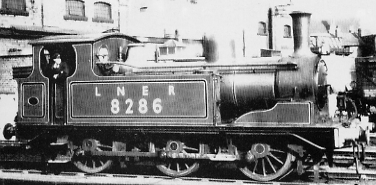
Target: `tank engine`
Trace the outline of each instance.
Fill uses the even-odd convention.
[[[224,57],[221,51],[222,44],[215,35],[207,38],[204,45],[206,60],[188,61],[177,60],[171,63],[159,63],[137,59],[131,51],[144,48],[145,44],[135,39],[119,33],[111,33],[95,35],[53,36],[33,41],[33,67],[29,75],[26,68],[14,69],[14,76],[18,83],[19,109],[15,127],[7,126],[4,131],[5,137],[9,138],[15,135],[20,145],[29,148],[41,148],[46,161],[50,163],[60,163],[71,162],[83,172],[96,173],[108,169],[115,161],[124,164],[145,160],[153,161],[158,169],[165,174],[176,177],[188,175],[198,170],[203,161],[235,163],[244,174],[254,180],[267,181],[281,178],[295,167],[299,173],[303,173],[302,163],[309,157],[318,163],[325,153],[330,160],[335,148],[343,147],[347,140],[355,141],[359,139],[360,128],[344,128],[342,123],[328,117],[327,111],[328,105],[327,98],[329,86],[326,82],[327,67],[324,61],[309,50],[309,27],[310,13],[293,12],[294,53],[290,57],[235,60]],[[69,70],[52,74],[48,71],[51,66],[51,55],[58,52]],[[350,136],[344,134],[352,132]]]

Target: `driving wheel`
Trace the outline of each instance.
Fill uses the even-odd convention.
[[[261,181],[269,181],[277,179],[284,175],[290,170],[293,158],[293,154],[289,153],[286,146],[282,148],[274,147],[268,144],[264,143],[257,143],[252,145],[251,149],[245,152],[245,164],[239,168],[243,174],[254,180]]]
[[[169,176],[176,177],[180,177],[189,175],[198,170],[199,166],[199,164],[196,160],[182,157],[182,156],[186,156],[190,154],[201,154],[202,149],[200,149],[200,144],[195,145],[193,146],[189,146],[182,142],[178,141],[172,141],[172,140],[167,142],[166,149],[167,154],[166,154],[168,158],[160,164],[157,165],[157,168],[163,173]]]
[[[114,147],[113,146],[108,144],[108,145],[100,143],[98,140],[92,139],[86,139],[84,140],[83,140],[82,144],[75,153],[75,155],[73,159],[73,164],[79,169],[84,172],[89,173],[98,173],[103,171],[109,168],[112,164],[112,160],[107,158],[107,157],[102,156],[86,155],[85,152],[94,151],[114,151]]]

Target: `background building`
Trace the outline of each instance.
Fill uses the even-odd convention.
[[[188,0],[161,0],[157,1],[149,0],[134,0],[129,3],[129,12],[131,16],[128,17],[129,28],[127,33],[131,35],[162,37],[167,37],[173,34],[175,30],[179,30],[182,38],[189,38],[200,39],[204,36],[209,37],[213,35],[234,43],[235,51],[237,57],[258,57],[274,53],[273,50],[280,50],[279,54],[287,53],[291,53],[293,40],[292,42],[291,18],[288,14],[290,9],[290,1],[286,0],[281,1],[263,0],[250,1],[244,0],[238,0],[234,1],[228,0],[215,1],[207,0],[198,0],[194,1]]]

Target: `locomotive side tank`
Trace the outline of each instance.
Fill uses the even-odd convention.
[[[223,162],[230,162],[235,164],[243,174],[254,180],[267,181],[281,178],[295,166],[299,173],[303,173],[303,161],[310,157],[318,163],[325,153],[330,161],[335,147],[342,147],[346,140],[354,141],[359,139],[359,128],[344,128],[341,123],[327,119],[327,93],[326,74],[327,70],[324,60],[309,51],[309,24],[310,14],[303,12],[293,12],[294,52],[291,56],[280,58],[267,58],[236,60],[221,57],[222,43],[211,37],[205,42],[206,60],[192,60],[163,63],[156,61],[142,61],[133,56],[132,50],[143,48],[146,44],[120,33],[111,33],[96,35],[54,36],[33,41],[33,67],[30,75],[24,75],[21,69],[16,69],[14,75],[18,82],[19,98],[19,110],[15,127],[8,127],[4,132],[9,138],[13,135],[28,148],[49,148],[42,152],[46,161],[53,163],[71,162],[79,169],[88,173],[97,173],[108,169],[114,162],[119,161],[123,164],[140,161],[150,161],[163,173],[170,176],[177,177],[189,175],[198,170],[202,161]],[[60,80],[51,77],[46,73],[50,54],[58,52],[70,68],[70,73]],[[344,130],[353,132],[350,137],[344,135]]]

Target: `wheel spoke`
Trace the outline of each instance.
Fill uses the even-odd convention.
[[[270,147],[270,151],[274,152],[285,153],[287,152],[284,152],[284,151],[271,148]]]
[[[256,159],[254,167],[252,172],[254,173],[252,174],[255,174],[258,163],[258,159],[257,161]]]
[[[263,158],[262,161],[262,165],[263,171],[263,175],[266,176],[265,163]]]
[[[283,165],[283,162],[280,160],[275,156],[271,153],[268,155],[270,156],[279,163]]]
[[[95,162],[95,160],[92,160],[92,167],[95,168],[96,167]]]
[[[274,173],[276,173],[275,167],[274,166],[270,160],[268,156],[264,157],[266,158],[268,162]]]

